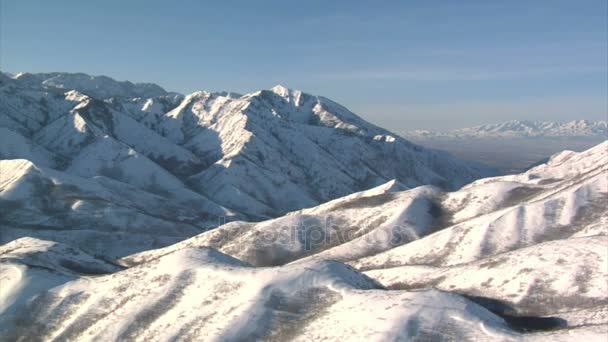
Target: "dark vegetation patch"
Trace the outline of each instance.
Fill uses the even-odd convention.
[[[530,199],[536,195],[544,191],[544,189],[524,186],[518,187],[509,191],[504,200],[501,206],[503,208],[509,207],[515,205],[520,204],[525,201]]]
[[[151,324],[166,312],[176,305],[184,295],[184,290],[194,282],[194,275],[190,272],[184,272],[178,276],[174,283],[175,285],[160,298],[150,305],[144,308],[137,313],[131,322],[118,338],[120,340],[132,340],[150,327]]]
[[[429,198],[429,206],[428,213],[433,219],[425,235],[429,235],[452,225],[453,223],[453,212],[445,209],[441,204],[444,198],[438,197],[436,198]]]
[[[348,201],[349,202],[340,203],[331,208],[331,210],[336,210],[357,209],[368,208],[382,205],[393,200],[397,199],[398,195],[394,193],[385,193],[383,194],[375,195],[371,196],[363,197]]]
[[[558,317],[530,316],[518,315],[516,309],[509,304],[499,300],[487,297],[463,295],[466,298],[485,308],[495,314],[503,318],[508,325],[514,330],[522,333],[526,333],[555,330],[567,327],[567,321]]]
[[[543,179],[538,182],[537,184],[540,185],[544,185],[551,184],[557,182],[562,181],[562,179],[554,178],[546,178],[548,179]]]
[[[102,275],[112,273],[102,268],[96,267],[93,265],[86,265],[73,261],[74,260],[62,259],[59,264],[63,267],[72,271],[80,275]]]
[[[294,294],[286,294],[278,290],[274,290],[265,304],[266,308],[271,309],[265,318],[263,316],[257,330],[247,337],[253,340],[278,341],[289,341],[301,334],[308,324],[325,314],[326,310],[341,299],[341,295],[335,292],[322,288],[312,288],[307,290],[299,291]]]
[[[401,282],[395,283],[388,287],[388,289],[393,290],[407,290],[405,291],[414,290],[428,288],[432,287],[440,283],[447,278],[444,276],[438,276],[438,277],[426,279],[425,281],[415,282]]]

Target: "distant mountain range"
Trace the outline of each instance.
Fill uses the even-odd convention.
[[[557,122],[541,121],[514,120],[496,124],[487,124],[467,128],[463,128],[446,131],[435,131],[423,130],[405,131],[400,134],[404,137],[415,140],[436,139],[486,138],[511,137],[592,137],[599,136],[608,137],[608,121],[599,121],[577,120],[561,123]]]

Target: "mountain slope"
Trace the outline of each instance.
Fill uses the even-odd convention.
[[[149,192],[103,176],[83,178],[35,165],[28,160],[0,160],[0,243],[6,243],[22,236],[39,237],[76,246],[94,255],[99,255],[112,259],[143,250],[165,246],[209,229],[217,223],[217,217],[231,216],[230,212],[203,197],[184,188],[174,194],[163,191]],[[137,176],[141,167],[145,168],[147,164],[137,165],[137,160],[132,161],[126,160],[121,172],[127,176]]]
[[[1,340],[286,340],[427,340],[568,341],[583,338],[600,341],[608,334],[608,140],[584,152],[564,151],[520,174],[478,179],[492,170],[420,147],[368,123],[333,101],[280,86],[248,94],[196,92],[185,96],[114,80],[69,74],[0,76],[0,322]]]
[[[608,320],[608,299],[605,295],[608,291],[608,254],[606,250],[608,236],[594,236],[574,237],[546,242],[489,257],[469,263],[448,267],[418,266],[413,265],[389,267],[381,266],[364,273],[393,289],[414,289],[431,287],[467,295],[476,298],[491,298],[496,304],[495,310],[512,315],[537,316],[559,316],[567,320],[569,326],[589,324],[605,324]]]
[[[519,175],[482,179],[446,197],[446,207],[452,214],[453,225],[431,236],[374,256],[360,263],[361,268],[388,262],[406,264],[452,265],[469,262],[485,257],[545,241],[569,237],[578,234],[596,235],[605,233],[605,224],[608,219],[608,209],[605,204],[608,199],[608,166],[605,161],[608,156],[608,141],[582,153],[566,152],[556,155],[548,162]]]

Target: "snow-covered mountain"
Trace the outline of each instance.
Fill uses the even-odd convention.
[[[451,193],[431,185],[410,189],[396,181],[260,223],[233,222],[168,247],[142,252],[116,260],[106,260],[69,245],[32,238],[17,239],[0,247],[0,327],[6,340],[228,340],[453,340],[540,341],[603,340],[608,332],[608,141],[584,152],[563,152],[523,174],[481,179]]]
[[[279,86],[248,94],[196,92],[186,96],[167,92],[155,85],[118,82],[106,77],[64,73],[34,74],[21,73],[14,77],[0,76],[0,118],[2,159],[27,159],[35,165],[86,178],[105,176],[149,192],[180,197],[181,191],[198,194],[200,200],[208,200],[250,219],[268,218],[370,188],[395,178],[408,187],[428,184],[453,189],[492,172],[489,168],[460,161],[442,152],[422,148],[366,122],[340,105],[328,99]]]
[[[403,137],[415,140],[446,138],[456,139],[461,138],[530,137],[588,137],[593,136],[608,137],[608,121],[575,120],[566,122],[534,121],[522,120],[514,120],[495,124],[486,124],[472,127],[456,129],[447,131],[437,131],[421,130],[407,131],[400,133]]]

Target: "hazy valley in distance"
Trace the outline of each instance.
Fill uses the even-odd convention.
[[[532,166],[543,162],[553,154],[566,150],[580,152],[600,143],[608,138],[608,128],[607,121],[597,121],[579,120],[562,123],[551,122],[520,121],[514,120],[497,124],[490,124],[447,131],[431,131],[427,130],[401,131],[401,136],[425,147],[443,150],[461,159],[477,162],[496,168],[502,174],[507,174],[523,172]]]

